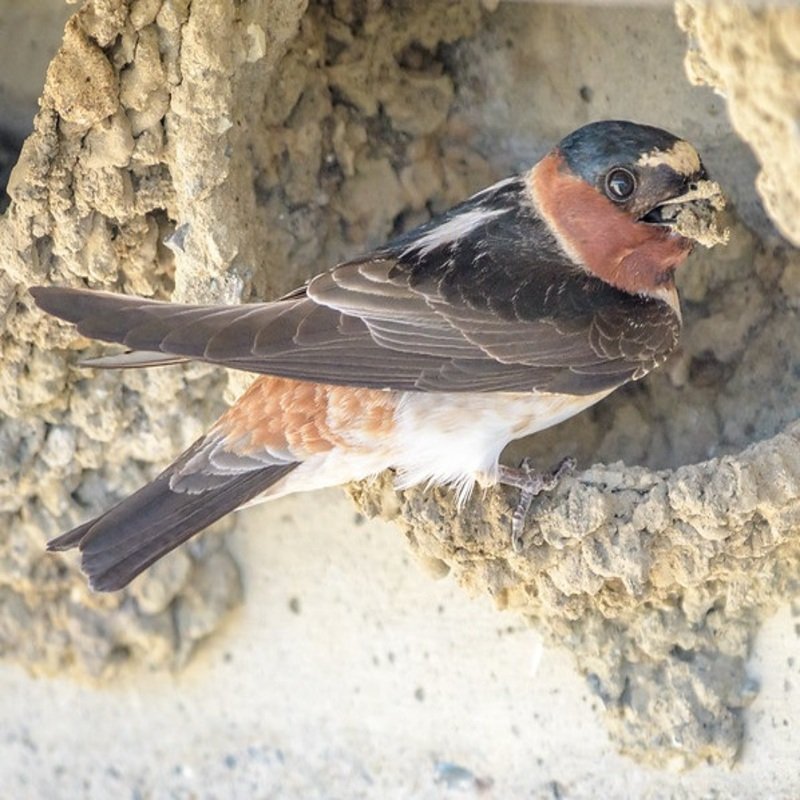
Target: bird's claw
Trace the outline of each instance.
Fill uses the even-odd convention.
[[[572,457],[565,457],[555,469],[549,472],[542,472],[535,469],[528,458],[523,459],[520,466],[516,468],[500,465],[498,477],[500,482],[519,489],[520,495],[518,502],[512,514],[512,532],[511,541],[513,550],[518,553],[523,550],[523,540],[524,524],[531,505],[536,496],[543,492],[552,490],[563,477],[573,472],[576,466],[576,460]]]

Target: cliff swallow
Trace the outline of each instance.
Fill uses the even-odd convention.
[[[420,227],[359,258],[340,264],[277,301],[234,306],[189,306],[72,288],[36,287],[31,290],[37,304],[47,312],[75,324],[82,335],[127,346],[131,352],[89,362],[100,367],[150,366],[192,359],[263,374],[209,430],[151,482],[107,512],[48,542],[51,551],[80,547],[83,569],[95,590],[118,590],[158,559],[219,518],[246,503],[358,480],[394,467],[400,487],[421,483],[453,485],[462,501],[475,485],[510,484],[522,490],[522,502],[514,516],[515,547],[529,499],[558,478],[498,465],[499,455],[508,442],[554,425],[598,402],[619,386],[638,379],[663,362],[676,345],[682,321],[673,274],[714,221],[705,204],[718,194],[693,146],[663,130],[623,121],[593,122],[569,135],[529,171],[496,183]]]

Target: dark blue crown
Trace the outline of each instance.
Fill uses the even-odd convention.
[[[641,156],[654,150],[666,151],[674,146],[680,139],[667,131],[654,127],[621,120],[610,120],[591,123],[571,133],[560,142],[558,146],[571,170],[588,183],[594,185],[600,176],[613,166],[633,166]]]

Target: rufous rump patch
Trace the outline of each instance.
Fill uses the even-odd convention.
[[[673,271],[688,255],[692,244],[660,227],[639,224],[622,209],[616,206],[597,190],[570,172],[559,151],[553,151],[536,165],[528,174],[528,185],[532,200],[567,254],[574,261],[598,277],[618,288],[632,293],[651,294],[673,284]]]
[[[220,419],[214,427],[244,455],[267,450],[273,452],[287,452],[298,461],[340,447],[347,449],[369,448],[377,438],[388,436],[395,428],[396,394],[373,389],[333,386],[270,376],[264,376],[257,379],[234,405]]]

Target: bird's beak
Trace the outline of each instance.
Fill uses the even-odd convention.
[[[729,236],[729,229],[719,226],[719,214],[725,206],[726,202],[719,185],[714,181],[702,179],[692,183],[687,191],[678,196],[662,201],[640,218],[640,222],[668,228],[676,234],[709,247],[727,243]]]

